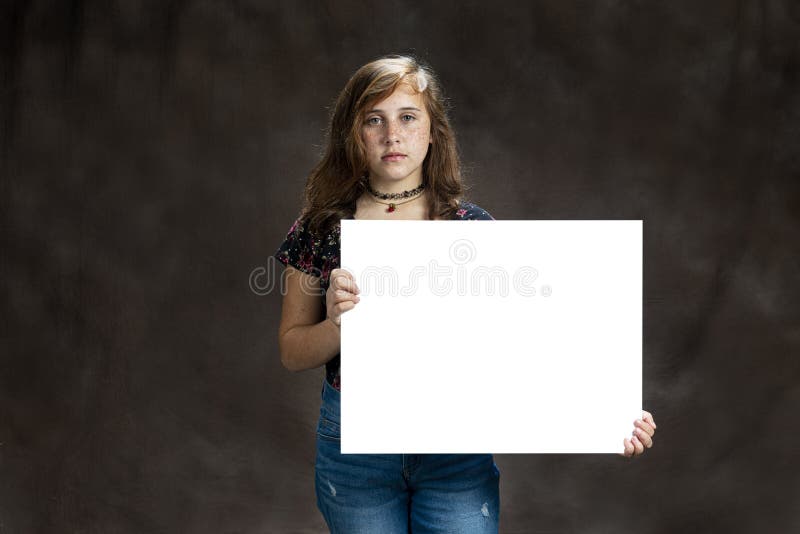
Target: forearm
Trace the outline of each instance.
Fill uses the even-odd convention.
[[[330,360],[340,352],[340,328],[328,318],[316,324],[294,327],[284,333],[279,340],[282,364],[291,371],[300,371],[320,367]]]

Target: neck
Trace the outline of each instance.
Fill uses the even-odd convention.
[[[371,176],[368,178],[371,188],[380,193],[390,194],[395,193],[401,193],[401,192],[414,189],[422,183],[422,176],[410,176],[402,180],[390,180],[382,179],[378,177]]]
[[[356,212],[353,218],[358,219],[401,219],[410,217],[415,218],[425,219],[424,211],[428,203],[427,200],[429,196],[428,192],[424,191],[421,194],[405,201],[397,201],[395,211],[389,212],[389,205],[392,201],[379,201],[368,192],[359,197],[356,204]]]

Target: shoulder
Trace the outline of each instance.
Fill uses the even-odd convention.
[[[274,255],[277,260],[286,265],[290,265],[305,273],[322,278],[322,286],[327,286],[329,273],[334,268],[338,267],[339,255],[340,226],[338,224],[328,232],[321,234],[311,231],[306,221],[299,218],[292,224]]]
[[[310,231],[305,220],[298,218],[293,222],[285,236],[286,242],[295,245],[302,245],[308,248],[313,248],[315,244],[319,241],[319,237]]]
[[[456,218],[459,220],[495,220],[487,211],[476,204],[463,200],[459,201],[459,208],[456,212]]]
[[[298,217],[293,223],[288,230],[285,236],[286,240],[290,242],[301,243],[308,246],[310,248],[317,249],[337,242],[340,235],[340,226],[338,223],[332,228],[324,233],[312,231],[307,221]]]

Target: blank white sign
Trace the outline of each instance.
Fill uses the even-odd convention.
[[[624,437],[630,437],[634,420],[641,416],[642,278],[642,220],[564,221],[479,221],[341,220],[341,266],[353,274],[361,291],[361,302],[341,316],[341,453],[622,453]]]

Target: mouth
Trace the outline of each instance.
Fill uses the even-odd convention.
[[[399,161],[406,157],[406,155],[401,153],[389,153],[380,158],[384,161]]]

